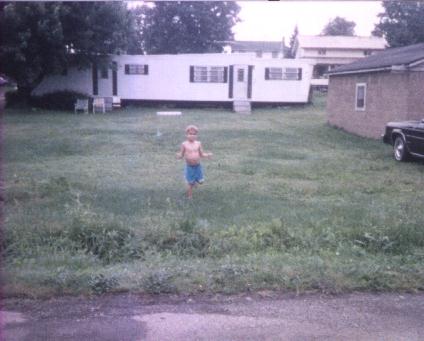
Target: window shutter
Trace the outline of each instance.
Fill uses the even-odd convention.
[[[269,80],[269,68],[265,68],[265,80]]]
[[[92,79],[93,95],[98,95],[98,70],[97,65],[95,62],[92,66]]]
[[[233,98],[233,72],[234,72],[233,70],[234,68],[232,64],[229,69],[229,98]]]
[[[298,71],[298,80],[302,80],[302,68],[299,68]]]
[[[148,75],[149,71],[149,68],[147,64],[145,64],[144,67],[144,74],[147,75]]]
[[[194,66],[190,66],[190,82],[194,82]]]
[[[248,68],[248,81],[247,96],[250,100],[252,96],[252,80],[253,70],[254,66],[253,65],[249,65]]]
[[[129,74],[129,65],[127,64],[125,64],[125,74]]]
[[[228,67],[224,67],[224,83],[227,83],[228,73]]]

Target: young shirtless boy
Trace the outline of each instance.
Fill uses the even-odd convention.
[[[197,141],[198,128],[194,125],[190,125],[186,127],[186,140],[181,145],[180,151],[177,154],[177,158],[180,159],[184,158],[186,162],[185,169],[185,176],[188,186],[187,192],[187,196],[190,200],[192,197],[192,191],[196,184],[200,184],[204,182],[202,167],[200,163],[200,158],[209,158],[214,154],[204,152],[200,141]]]

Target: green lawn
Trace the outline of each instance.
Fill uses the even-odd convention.
[[[317,98],[313,106],[255,109],[249,117],[218,109],[182,109],[183,116],[157,119],[155,108],[129,108],[104,115],[75,115],[68,113],[7,109],[4,118],[4,171],[5,182],[4,294],[40,296],[67,293],[96,293],[121,290],[155,293],[164,292],[236,292],[268,289],[303,292],[309,290],[336,292],[355,290],[424,290],[424,166],[422,162],[397,163],[392,159],[390,147],[378,141],[357,137],[326,125],[324,98]],[[194,191],[194,201],[186,200],[182,161],[176,160],[175,154],[184,138],[184,127],[191,123],[198,125],[205,150],[213,152],[214,158],[203,162],[207,182]],[[157,129],[163,134],[158,138]]]

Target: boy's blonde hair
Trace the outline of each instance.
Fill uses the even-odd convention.
[[[193,125],[188,125],[185,130],[187,134],[189,131],[193,131],[197,134],[199,129],[198,128],[197,126]]]

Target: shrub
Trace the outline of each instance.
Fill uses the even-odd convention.
[[[9,91],[5,93],[6,108],[7,107],[13,107],[21,105],[26,105],[27,103],[27,99],[23,94],[18,92],[19,91]]]
[[[165,270],[159,270],[143,278],[141,282],[141,286],[145,292],[153,294],[168,293],[173,293],[177,292],[177,288],[173,282],[173,276]]]
[[[133,258],[139,258],[142,254],[142,243],[137,241],[133,232],[129,228],[118,223],[110,222],[104,223],[94,220],[90,220],[82,218],[74,218],[67,235],[70,240],[75,243],[76,248],[84,250],[96,256],[100,259],[107,263],[115,262]]]
[[[52,110],[74,110],[74,105],[77,99],[85,98],[89,98],[88,95],[72,91],[58,91],[56,92],[50,93],[40,96],[32,96],[30,100],[30,104],[35,107]]]

